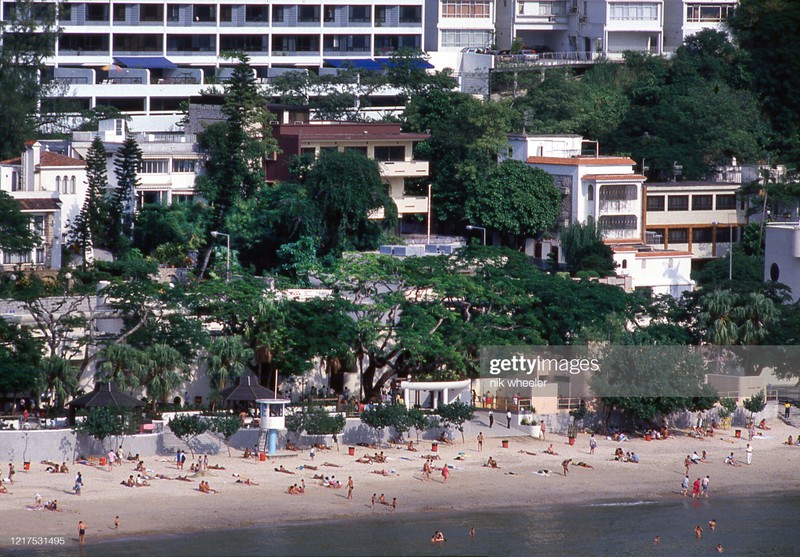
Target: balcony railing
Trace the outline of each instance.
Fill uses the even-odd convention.
[[[429,161],[383,161],[379,163],[381,174],[386,177],[423,177],[429,174]]]
[[[398,214],[427,213],[428,209],[428,198],[424,196],[406,196],[393,199],[397,207]]]

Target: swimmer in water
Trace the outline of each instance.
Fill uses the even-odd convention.
[[[476,536],[475,535],[475,529],[473,526],[470,531],[471,538],[472,537]]]
[[[655,536],[653,543],[657,545],[658,544],[660,543],[660,536]]]
[[[709,521],[709,529],[712,531],[714,531],[716,526],[716,519],[713,519]]]
[[[696,539],[700,540],[701,539],[703,530],[701,526],[697,524],[693,530],[695,532],[696,538]]]
[[[436,531],[432,537],[431,542],[437,543],[441,542],[445,542],[446,540],[443,535],[444,534],[440,531]]]
[[[724,552],[724,548],[722,544],[718,544],[715,549],[716,549],[717,553],[722,553]]]

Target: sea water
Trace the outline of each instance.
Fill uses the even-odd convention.
[[[318,521],[242,529],[134,538],[121,538],[78,546],[70,539],[71,546],[56,548],[0,548],[0,555],[68,556],[93,557],[116,556],[126,557],[287,556],[420,556],[439,555],[515,557],[520,556],[684,556],[716,554],[716,544],[722,544],[726,555],[779,556],[800,555],[800,495],[752,498],[713,498],[698,500],[683,498],[667,501],[644,501],[574,505],[463,512],[393,513],[381,509],[380,516],[345,520]],[[429,540],[436,530],[442,531],[447,542],[435,544]],[[704,530],[701,540],[696,539],[693,528],[700,524]],[[712,518],[717,520],[716,530],[712,532],[707,524]],[[654,544],[654,536],[660,536],[660,544]],[[474,526],[475,536],[469,535]]]

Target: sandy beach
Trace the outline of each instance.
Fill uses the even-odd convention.
[[[432,480],[423,480],[423,455],[432,454],[429,440],[415,444],[419,451],[408,451],[406,447],[356,448],[356,456],[348,456],[347,446],[317,451],[313,463],[307,450],[264,462],[242,458],[240,451],[209,456],[209,465],[223,466],[191,481],[151,479],[151,487],[126,487],[119,483],[135,472],[133,461],[113,468],[71,464],[69,474],[48,473],[44,464],[32,463],[30,471],[22,471],[19,462],[9,494],[0,494],[5,536],[0,541],[0,547],[10,545],[10,536],[65,537],[66,545],[77,544],[77,526],[80,519],[87,524],[87,541],[161,533],[183,532],[335,518],[349,518],[393,512],[388,505],[371,505],[372,494],[384,494],[388,502],[397,497],[397,513],[420,513],[599,502],[679,500],[686,454],[707,451],[709,462],[690,466],[690,481],[710,475],[710,497],[800,492],[800,447],[783,445],[789,435],[796,436],[797,430],[773,420],[772,428],[753,440],[753,465],[744,464],[747,438],[735,439],[733,430],[719,431],[714,438],[695,439],[678,430],[675,438],[648,442],[641,438],[619,443],[597,436],[598,446],[593,456],[589,454],[589,436],[582,433],[571,447],[564,436],[551,435],[546,441],[511,436],[508,449],[501,446],[503,428],[486,429],[482,453],[473,437],[453,445],[440,445]],[[191,454],[187,453],[186,471],[178,471],[173,457],[145,457],[145,468],[173,478],[188,471]],[[313,475],[334,476],[346,484],[349,475],[354,482],[353,500],[347,500],[347,489],[324,488]],[[32,510],[36,492],[46,501],[57,498],[60,511]],[[355,463],[357,457],[382,451],[389,459],[384,465]],[[638,454],[640,464],[613,461],[615,448]],[[287,487],[304,479],[308,488],[303,495],[287,495]],[[80,497],[71,491],[77,471],[81,471],[85,483]],[[565,478],[561,464],[564,459],[590,464],[592,469],[571,465]],[[220,494],[204,494],[197,489],[201,478]],[[722,462],[732,450],[742,465],[734,467]],[[439,468],[446,463],[455,466],[445,484]],[[498,462],[498,469],[483,466],[490,455]],[[551,442],[558,456],[543,453]],[[396,471],[387,476],[371,473],[377,470]],[[294,475],[274,471],[281,464]],[[259,485],[236,483],[246,477]],[[114,529],[114,518],[120,516],[120,529]],[[3,462],[3,476],[7,475],[8,462]],[[318,466],[316,472],[299,466]],[[549,469],[549,476],[535,473]]]

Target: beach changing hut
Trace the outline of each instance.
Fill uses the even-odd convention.
[[[420,382],[408,381],[402,381],[399,386],[403,391],[405,404],[408,409],[415,407],[437,409],[440,404],[449,404],[457,400],[467,403],[469,403],[469,390],[471,381],[468,379],[460,381]],[[463,400],[461,400],[464,393],[466,393]]]

